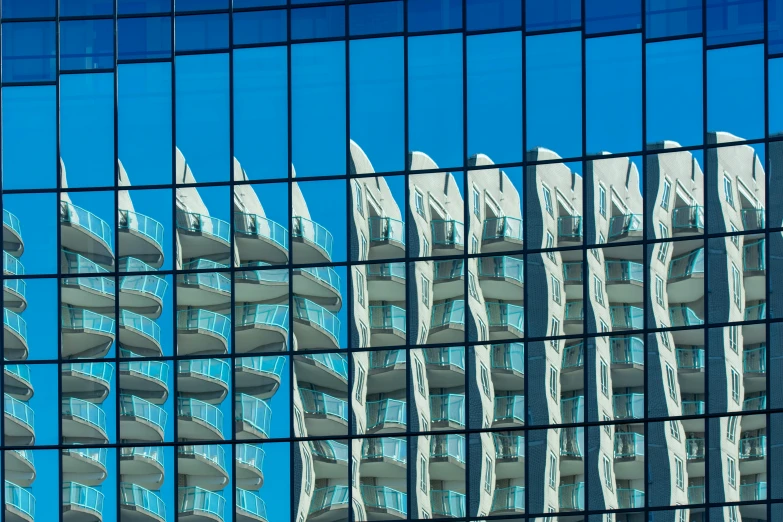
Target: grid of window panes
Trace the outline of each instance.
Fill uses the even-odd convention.
[[[783,520],[783,483],[781,370],[783,221],[783,97],[783,0],[34,0],[0,0],[0,130],[3,216],[2,467],[3,520],[85,522],[311,522],[443,519],[630,522]]]

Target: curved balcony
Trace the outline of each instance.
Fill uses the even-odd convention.
[[[6,521],[11,522],[33,522],[35,518],[36,499],[31,492],[13,483],[5,480],[5,507],[4,512]]]
[[[428,336],[426,342],[431,343],[447,343],[464,342],[465,338],[465,301],[460,299],[437,304],[432,307],[430,323],[430,331]]]
[[[753,241],[745,241],[743,248],[743,274],[744,272],[743,284],[746,301],[753,301],[765,299],[766,295],[766,275],[767,271],[765,249],[765,238]]]
[[[123,394],[120,398],[120,438],[130,442],[159,442],[163,440],[167,416],[166,411],[160,407],[139,397]]]
[[[370,246],[368,254],[368,260],[399,258],[405,256],[405,225],[403,221],[389,217],[369,217],[368,221],[370,240]]]
[[[287,297],[289,293],[289,269],[274,268],[265,262],[248,262],[240,264],[240,269],[234,273],[234,283],[235,303],[256,301],[259,292],[263,292],[267,301],[276,301]]]
[[[184,398],[181,397],[177,399],[178,435],[182,440],[223,440],[223,413],[219,408],[211,404],[196,399]]]
[[[443,517],[452,518],[461,518],[465,517],[465,495],[456,491],[440,490],[430,490],[430,497],[434,518],[439,518]]]
[[[82,252],[90,252],[93,259],[105,267],[110,268],[114,266],[114,257],[112,244],[113,228],[105,221],[87,210],[65,201],[60,200],[60,231],[62,248],[73,251]]]
[[[612,326],[613,330],[641,330],[644,326],[644,311],[641,307],[626,305],[619,306],[611,306],[610,311]]]
[[[266,505],[259,495],[244,489],[237,488],[235,497],[236,507],[236,522],[267,522]]]
[[[159,325],[151,319],[142,315],[125,310],[121,310],[119,322],[120,330],[120,342],[122,346],[126,348],[126,352],[133,354],[128,356],[157,357],[162,356],[161,333]]]
[[[754,437],[745,437],[740,440],[739,445],[740,471],[741,475],[762,474],[766,472],[767,440],[766,434]]]
[[[644,418],[644,394],[640,393],[628,393],[626,394],[617,394],[613,395],[613,406],[615,419],[637,419]]]
[[[394,350],[374,351],[369,353],[369,375],[372,377],[366,380],[367,394],[382,393],[387,393],[391,391],[400,389],[405,386],[401,384],[405,379],[407,365],[406,350],[402,349]],[[346,372],[346,382],[347,380],[347,370]]]
[[[63,474],[63,481],[68,482],[78,481],[86,486],[100,486],[108,476],[107,459],[109,449],[103,448],[82,448],[76,447],[63,449],[61,453]]]
[[[179,397],[196,399],[214,405],[221,403],[228,394],[231,366],[225,359],[198,359],[196,360],[182,360],[178,361],[177,390]]]
[[[166,511],[164,502],[158,495],[143,487],[135,484],[127,483],[121,483],[119,498],[121,513],[121,520],[124,522],[166,522]]]
[[[122,390],[157,405],[165,404],[169,394],[169,364],[159,361],[130,361],[119,362],[120,380]],[[133,358],[137,355],[122,349],[122,357]]]
[[[287,349],[289,325],[289,306],[283,305],[250,304],[239,307],[235,310],[236,324],[236,347],[237,353],[255,353],[262,352],[283,351]]]
[[[6,279],[3,286],[4,296],[4,306],[16,312],[21,312],[25,310],[27,306],[26,293],[26,283],[24,279]],[[3,252],[3,273],[6,275],[19,276],[23,276],[25,272],[24,266],[19,260],[7,252]]]
[[[585,428],[562,428],[560,431],[560,444],[559,448],[560,464],[560,470],[562,475],[579,475],[584,472],[585,440]],[[567,404],[565,408],[572,409],[567,406],[574,407]]]
[[[619,241],[625,239],[634,239],[641,238],[643,229],[643,217],[638,214],[624,214],[626,215],[614,216],[609,221],[609,226],[608,241]]]
[[[115,279],[110,275],[102,275],[109,273],[106,269],[89,259],[77,253],[62,250],[62,270],[70,276],[61,280],[61,300],[63,304],[70,305],[76,308],[81,308],[113,315],[116,291]]]
[[[584,388],[584,343],[580,341],[563,347],[561,359],[561,391],[567,391],[577,390]]]
[[[288,230],[277,222],[260,215],[240,212],[234,212],[234,233],[237,249],[240,253],[242,259],[255,260],[261,260],[273,264],[284,264],[288,262],[289,255],[288,240]]]
[[[62,398],[62,436],[65,443],[72,444],[108,444],[107,424],[106,415],[103,409],[91,402],[76,398]]]
[[[743,226],[743,230],[748,231],[753,231],[764,228],[765,224],[765,212],[764,208],[743,208],[740,210]]]
[[[495,433],[493,436],[495,451],[495,471],[497,479],[507,479],[519,477],[521,472],[524,476],[525,442],[524,436]]]
[[[433,430],[454,430],[464,428],[465,424],[465,394],[453,394],[430,395],[429,400],[430,404],[431,426]]]
[[[63,493],[63,521],[84,522],[99,522],[103,520],[104,497],[102,492],[94,488],[75,482],[67,482],[62,485]]]
[[[20,260],[8,252],[3,251],[3,273],[6,275],[11,275],[22,276],[25,274],[25,270],[24,266]]]
[[[147,216],[133,211],[119,209],[118,214],[118,228],[120,233],[118,247],[120,257],[132,256],[156,268],[161,268],[164,258],[164,228],[161,223]]]
[[[499,252],[513,250],[521,250],[523,243],[523,223],[521,219],[517,218],[503,216],[505,217],[490,218],[486,219],[483,224],[482,245],[482,252]]]
[[[182,273],[177,276],[177,305],[190,307],[203,306],[224,306],[230,302],[231,290],[231,282],[229,274],[217,272]],[[186,266],[185,268],[197,268],[194,266]],[[205,260],[198,260],[201,265]]]
[[[430,477],[434,480],[450,480],[454,477],[464,473],[466,462],[466,444],[464,435],[454,434],[446,434],[442,435],[432,435],[430,438]]]
[[[617,488],[618,509],[637,509],[645,507],[645,495],[644,491],[635,489],[621,488]]]
[[[442,220],[436,219],[431,221],[431,232],[433,253],[440,255],[460,255],[464,250],[465,239],[464,234],[464,223],[452,219]]]
[[[404,345],[406,341],[406,311],[402,308],[391,305],[369,306],[370,332],[370,338],[371,346],[376,347],[397,346]]]
[[[319,224],[307,218],[300,216],[293,216],[292,221],[293,226],[292,233],[293,242],[292,249],[294,262],[298,264],[306,264],[330,262],[332,257],[333,239],[332,234],[325,228]]]
[[[68,307],[62,307],[61,319],[62,351],[62,356],[69,359],[78,358],[101,358],[107,355],[116,338],[116,327],[115,320],[107,316],[84,309]]]
[[[391,301],[403,301],[405,297],[406,280],[407,276],[405,263],[400,262],[396,263],[387,263],[366,265],[366,276],[368,292],[372,295],[382,295],[387,297]]]
[[[465,348],[460,346],[455,346],[451,347],[421,349],[426,366],[428,382],[430,387],[445,387],[464,386],[465,360]]]
[[[517,427],[524,426],[526,417],[525,406],[525,397],[522,395],[510,395],[506,396],[496,396],[494,400],[494,418],[493,427]]]
[[[229,257],[231,238],[231,227],[229,223],[223,220],[213,217],[177,209],[176,216],[177,240],[182,253],[182,259],[213,258]]]
[[[325,393],[305,388],[299,388],[300,395],[304,412],[305,423],[308,435],[316,436],[347,435],[348,412],[349,410],[347,401]]]
[[[385,520],[396,519],[405,520],[407,512],[407,494],[403,492],[384,486],[361,485],[361,494],[368,517],[371,520],[380,519]]]
[[[258,356],[254,357],[243,357],[236,360],[234,376],[235,391],[263,399],[269,399],[276,393],[280,386],[282,379],[282,374],[285,364],[286,358],[282,356]]]
[[[342,297],[340,287],[340,276],[332,267],[324,266],[322,267],[309,267],[297,268],[292,271],[293,279],[293,292],[299,296],[304,296],[322,306],[332,312],[338,312],[342,307]]]
[[[669,313],[672,327],[700,326],[704,324],[704,320],[698,317],[695,311],[689,307],[684,305],[674,306],[670,307]]]
[[[260,446],[252,444],[237,444],[235,448],[236,474],[236,480],[238,488],[257,490],[263,486],[264,482],[263,464],[265,455],[264,451]]]
[[[320,478],[340,479],[345,476],[350,454],[347,444],[330,440],[318,440],[309,442],[310,448],[314,462],[314,467],[315,475]]]
[[[212,311],[196,309],[177,311],[177,354],[182,355],[223,354],[228,353],[231,328],[231,318]]]
[[[338,317],[319,305],[307,299],[295,297],[294,302],[295,307],[294,320],[294,331],[297,341],[298,349],[335,349],[340,347],[339,337],[340,333],[340,321]]]
[[[645,441],[644,435],[632,432],[615,432],[614,437],[614,455],[615,475],[618,480],[634,480],[643,478],[644,474],[644,461],[645,453],[644,449]]]
[[[25,403],[16,399],[6,393],[4,395],[4,440],[6,445],[32,446],[35,441],[34,413],[31,407]]]
[[[524,286],[524,259],[508,256],[479,258],[478,263],[479,281],[484,298],[488,300],[518,300]]]
[[[20,257],[24,252],[24,245],[21,232],[21,226],[19,218],[6,209],[3,209],[3,250],[8,252],[15,257]]]
[[[583,332],[584,324],[584,301],[580,299],[578,300],[567,300],[565,307],[564,322],[563,329],[565,334],[580,334]]]
[[[311,499],[308,520],[327,521],[335,521],[348,519],[347,511],[349,508],[350,486],[336,485],[319,488],[314,491]]]
[[[766,344],[751,348],[745,348],[743,352],[743,365],[744,389],[745,393],[752,393],[764,391],[766,387],[767,361],[767,351]]]
[[[566,215],[558,218],[558,243],[581,243],[583,236],[583,221],[582,216],[576,215]]]
[[[19,315],[8,309],[3,309],[4,321],[4,335],[3,358],[10,360],[24,360],[28,358],[29,352],[29,348],[27,338],[27,325],[25,320]]]
[[[4,367],[4,378],[3,387],[6,394],[20,401],[28,401],[34,396],[34,390],[31,378],[30,368],[28,365],[20,364],[17,365],[7,364]]]
[[[367,433],[373,433],[377,434],[386,433],[395,433],[404,432],[406,428],[406,412],[407,406],[405,401],[393,399],[385,399],[378,401],[366,402],[367,422]]]
[[[385,438],[368,438],[363,441],[361,457],[361,472],[365,473],[369,476],[380,476],[404,479],[406,476],[407,454],[407,441],[403,438],[383,437]]]
[[[643,264],[638,262],[623,260],[614,260],[610,259],[605,261],[606,285],[606,289],[610,302],[635,303],[643,301],[644,269]]]
[[[499,488],[494,490],[492,505],[490,511],[490,515],[504,515],[525,514],[525,488],[520,486],[512,486],[505,488]]]
[[[508,343],[504,344],[495,344],[491,345],[491,358],[492,378],[495,390],[519,390],[524,389],[524,367],[525,363],[524,350],[524,345],[521,343]]]
[[[585,420],[584,415],[585,408],[584,403],[584,396],[580,395],[565,398],[561,398],[560,403],[561,415],[561,419],[563,423],[567,424],[583,422]]]
[[[609,339],[611,355],[612,384],[616,387],[632,387],[637,385],[640,379],[644,379],[644,343],[642,339],[638,337],[628,336],[622,337],[613,337]]]
[[[225,449],[220,445],[184,445],[177,448],[178,460],[178,474],[185,475],[187,484],[211,491],[218,491],[223,489],[229,484],[229,472],[226,465]]]
[[[558,490],[558,494],[560,507],[561,510],[584,510],[585,506],[585,486],[584,482],[576,482],[578,483],[566,484],[561,484]]]
[[[675,237],[681,234],[700,234],[704,232],[705,221],[704,216],[704,206],[685,206],[675,208],[672,213],[672,226]]]
[[[689,473],[700,475],[704,474],[705,467],[704,462],[706,450],[706,440],[702,437],[689,437],[686,441],[686,457]]]
[[[107,363],[72,363],[61,366],[61,383],[63,395],[99,404],[107,398],[111,390],[112,379],[114,372],[114,365]]]
[[[259,439],[267,439],[270,435],[271,420],[272,412],[270,407],[266,401],[241,393],[237,393],[235,399],[235,411],[236,437],[238,440]]]
[[[33,454],[33,450],[9,450],[4,453],[5,459],[5,479],[23,487],[30,487],[36,477],[36,471]]]
[[[508,303],[492,302],[488,302],[485,304],[488,320],[490,340],[502,340],[517,339],[524,336],[524,307]]]
[[[120,307],[156,319],[162,314],[163,301],[168,284],[165,278],[155,274],[152,267],[134,258],[122,258],[125,266],[121,266],[121,270],[137,272],[144,271],[151,273],[140,275],[129,275],[120,277]]]
[[[464,296],[464,260],[458,259],[454,260],[433,261],[433,301],[437,302],[443,300],[455,299]],[[404,296],[398,301],[402,302],[406,299]],[[385,297],[385,294],[370,294],[373,295],[380,295]]]
[[[341,389],[347,389],[348,375],[348,360],[347,356],[339,353],[326,353],[320,354],[296,355],[294,359],[296,376],[297,380],[301,382],[306,382],[320,387],[340,390]]]
[[[132,480],[134,484],[148,489],[157,490],[161,488],[164,480],[164,448],[160,447],[122,447],[120,450],[120,474],[127,480]]]

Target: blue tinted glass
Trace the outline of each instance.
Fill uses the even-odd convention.
[[[769,132],[770,136],[783,134],[783,99],[779,96],[769,96]],[[768,80],[770,93],[775,92],[781,92],[783,89],[783,59],[774,59],[769,61],[769,76]]]
[[[228,9],[229,5],[229,0],[177,0],[175,4],[175,8],[177,12],[190,11],[212,10],[219,9]]]
[[[211,14],[207,15],[176,16],[175,51],[191,51],[228,48],[228,14]]]
[[[121,14],[158,13],[167,13],[171,11],[172,4],[172,0],[118,0],[118,13]]]
[[[54,80],[56,60],[55,22],[30,22],[28,23],[9,23],[3,24],[2,39],[2,53],[3,59],[2,68],[3,82],[45,81]]]
[[[403,4],[400,0],[392,2],[374,3],[351,5],[349,8],[349,31],[351,35],[362,35],[403,32]]]
[[[418,0],[414,2],[408,2],[408,31],[424,31],[458,29],[462,27],[462,0]]]
[[[657,38],[699,33],[702,29],[702,0],[648,0],[646,6],[646,37],[651,38]]]
[[[60,66],[62,70],[84,70],[110,68],[114,67],[114,21],[110,19],[95,20],[62,21],[60,25]]]
[[[770,54],[776,54],[783,53],[783,0],[768,0],[768,50]]]
[[[279,10],[244,12],[236,12],[233,16],[233,41],[234,45],[267,43],[285,41],[287,28],[286,21],[287,10]]]
[[[55,17],[55,0],[38,0],[34,1],[28,0],[2,0],[2,16],[5,18],[23,18],[46,17]]]
[[[707,126],[710,131],[726,131],[742,139],[762,138],[764,134],[764,56],[762,45],[753,45],[710,50],[707,59],[707,99],[708,105]]]
[[[475,30],[510,27],[517,27],[521,25],[522,2],[515,0],[466,0],[466,12],[467,20],[466,25],[468,30]]]
[[[234,0],[233,5],[234,9],[242,8],[257,7],[273,6],[282,5],[286,5],[286,0]]]
[[[581,5],[579,0],[554,0],[546,2],[526,2],[526,27],[528,31],[569,28],[580,26],[581,20]]]
[[[586,33],[599,33],[626,30],[640,29],[641,25],[641,7],[640,0],[585,0]]]
[[[707,0],[707,44],[712,45],[755,40],[764,38],[763,6],[763,0]]]
[[[145,18],[118,18],[118,59],[144,59],[165,58],[171,56],[171,17],[149,17]]]
[[[76,16],[99,15],[106,15],[113,14],[114,10],[114,0],[60,0],[60,16]]]
[[[322,7],[298,9],[291,10],[291,35],[292,39],[301,39],[324,38],[344,36],[345,30],[345,12],[343,6],[333,6],[329,7]]]

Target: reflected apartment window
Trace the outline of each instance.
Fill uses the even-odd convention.
[[[670,200],[671,184],[669,180],[665,179],[664,181],[661,200],[660,206],[665,210],[669,209]]]

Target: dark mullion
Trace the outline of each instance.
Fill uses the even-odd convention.
[[[233,268],[228,274],[230,281],[230,308],[229,312],[231,337],[228,358],[230,370],[230,381],[227,399],[231,401],[229,407],[231,416],[229,433],[232,439],[236,439],[235,433],[236,425],[236,400],[237,396],[236,381],[237,354],[235,329],[236,321],[235,277],[237,273],[235,269],[239,258],[237,251],[233,208],[235,188],[234,163],[235,151],[235,110],[234,87],[234,50],[228,50],[229,112],[229,155],[228,159],[229,173],[229,199],[228,203],[230,239],[230,249],[229,266]],[[231,460],[229,468],[230,473],[229,482],[231,486],[226,494],[230,496],[225,502],[234,507],[226,519],[237,522],[237,464],[237,442],[229,446],[229,453]],[[229,47],[233,42],[233,0],[229,2],[228,27]],[[221,443],[226,444],[225,440]]]
[[[708,111],[708,58],[707,43],[708,35],[707,12],[706,6],[702,5],[702,12],[702,116],[702,158],[705,168],[705,174],[710,171],[708,141],[709,132],[707,119]],[[709,273],[710,261],[707,253],[707,260],[704,264],[704,327],[702,333],[705,344],[704,378],[704,412],[712,415],[709,398],[709,380],[710,372],[709,341],[710,324],[709,319]],[[710,429],[711,420],[706,419],[703,421],[704,427],[705,456],[704,461],[705,470],[704,479],[705,504],[709,507],[711,501],[710,484]],[[704,247],[709,253],[710,245],[709,234],[713,228],[710,223],[709,187],[709,175],[704,174],[702,187],[704,216]],[[689,484],[684,484],[687,499]],[[687,458],[683,465],[684,469],[687,470]],[[709,514],[710,508],[705,506],[705,512]],[[716,422],[720,422],[719,418]]]
[[[117,64],[118,58],[118,23],[117,18],[118,0],[114,0],[113,5],[113,33],[114,86],[113,99],[114,163],[114,248],[115,272],[119,272],[119,135],[119,68]],[[120,353],[121,347],[120,338],[121,334],[120,285],[122,280],[119,276],[115,283],[115,340],[114,344],[115,386],[115,442],[121,443],[121,399]],[[122,448],[118,447],[115,451],[115,479],[116,503],[115,507],[117,520],[121,520],[122,490],[120,485],[121,471],[121,458]]]
[[[590,292],[590,272],[588,268],[588,251],[587,244],[591,238],[587,238],[585,232],[587,220],[586,213],[588,208],[587,181],[587,160],[581,159],[582,175],[582,208],[583,236],[581,245],[582,253],[582,285],[583,311],[582,328],[583,336],[588,333],[587,322],[588,314],[586,310],[593,307],[589,304]],[[581,37],[580,41],[581,61],[581,153],[583,157],[587,157],[587,97],[586,88],[587,76],[586,49],[587,41],[585,0],[581,2]],[[583,371],[583,423],[590,421],[589,414],[590,390],[590,374],[589,367],[595,365],[595,349],[591,357],[588,349],[588,338],[582,337],[582,344],[587,356],[582,359],[586,361]],[[584,451],[583,459],[584,481],[584,503],[583,510],[588,511],[590,500],[590,464],[589,451]],[[584,440],[588,449],[590,445],[589,426],[582,427]],[[558,512],[562,509],[559,504],[560,483],[556,492],[558,500]],[[595,220],[592,219],[591,235],[595,235]],[[558,408],[561,412],[560,422],[562,423],[562,408],[558,399]],[[591,173],[591,187],[594,177]],[[596,388],[596,398],[598,392]]]
[[[177,0],[172,0],[171,32],[170,45],[172,54],[171,59],[171,94],[172,164],[172,186],[171,190],[172,206],[172,226],[174,230],[172,236],[172,254],[176,257],[173,263],[172,288],[174,310],[172,320],[173,324],[172,333],[171,369],[173,377],[172,382],[172,396],[173,440],[171,444],[173,464],[173,497],[170,501],[174,507],[175,516],[178,516],[179,493],[178,466],[178,381],[178,365],[177,322],[177,273],[181,268],[175,260],[178,252],[177,243],[177,206],[176,201],[177,181],[177,100],[176,77],[176,58],[174,54],[176,42],[176,26],[173,14]],[[183,163],[183,174],[187,168],[187,164]]]
[[[650,232],[647,228],[647,217],[654,204],[649,204],[650,200],[655,201],[654,197],[648,193],[647,172],[647,157],[642,155],[639,169],[641,173],[641,182],[640,191],[642,195],[642,216],[643,230],[642,239],[643,243],[642,250],[643,283],[642,287],[643,319],[643,363],[644,367],[643,376],[643,391],[644,417],[642,421],[643,431],[643,446],[644,456],[649,455],[649,424],[648,420],[649,404],[649,384],[648,380],[649,358],[649,321],[652,310],[645,309],[650,301],[650,273],[652,257],[652,248],[650,244]],[[647,0],[641,0],[641,88],[641,125],[642,149],[647,151],[647,59],[647,45],[645,41],[647,34]],[[649,480],[644,492],[644,509],[649,505]],[[646,472],[647,462],[646,458],[642,470]],[[649,477],[649,472],[644,474]]]

